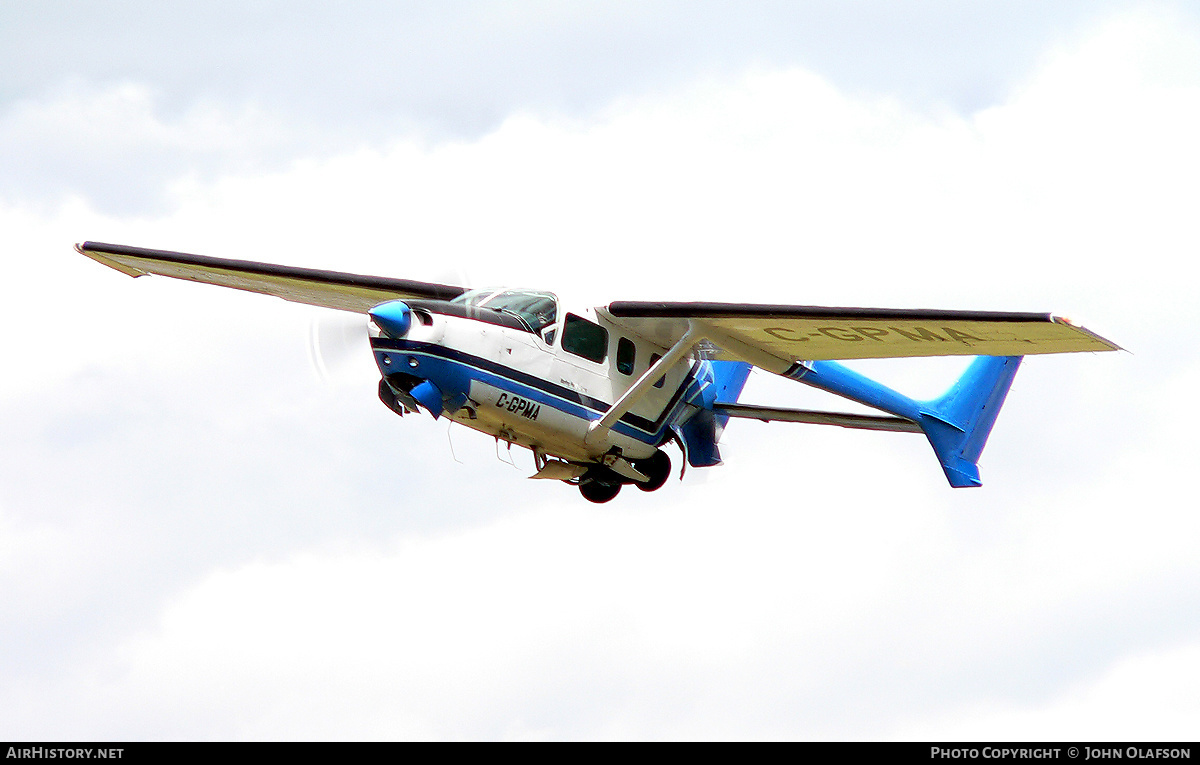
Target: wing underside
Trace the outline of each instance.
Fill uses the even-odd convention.
[[[461,287],[390,278],[278,265],[249,261],[222,259],[182,253],[92,242],[86,242],[75,247],[81,253],[105,265],[134,277],[155,274],[275,296],[295,302],[362,313],[379,304],[390,300],[410,298],[450,300],[463,292]]]
[[[1052,314],[1030,313],[885,309],[710,303],[615,302],[602,309],[614,322],[662,346],[670,347],[692,327],[715,345],[714,357],[747,361],[760,366],[782,366],[800,360],[827,360],[958,355],[982,356],[1020,356],[1034,354],[1119,350],[1118,345]]]

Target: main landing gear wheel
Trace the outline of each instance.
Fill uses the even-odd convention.
[[[643,491],[650,492],[655,491],[663,486],[671,473],[671,462],[669,457],[663,450],[658,450],[652,457],[641,460],[637,460],[634,464],[637,469],[648,476],[649,480],[645,483],[636,483],[637,487]]]
[[[595,480],[590,480],[579,485],[579,489],[583,497],[589,501],[595,503],[605,503],[610,501],[617,496],[621,488],[620,483],[612,483],[602,482]]]

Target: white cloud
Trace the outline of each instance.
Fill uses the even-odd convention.
[[[213,101],[198,100],[179,113],[170,113],[161,106],[162,99],[144,85],[128,82],[96,88],[77,80],[47,93],[9,103],[0,118],[0,199],[40,202],[45,207],[53,207],[71,196],[86,198],[97,209],[127,215],[156,207],[165,185],[175,178],[192,176],[212,179],[215,175],[262,170],[280,165],[301,147],[312,148],[315,135],[287,124],[253,106],[231,108]]]
[[[221,0],[185,8],[113,0],[102,8],[80,1],[52,7],[29,0],[11,0],[0,36],[0,93],[17,100],[35,99],[73,79],[101,88],[124,82],[143,83],[164,97],[165,111],[180,113],[197,101],[221,103],[233,114],[252,104],[333,139],[339,154],[350,141],[375,140],[416,124],[439,137],[477,137],[491,131],[512,112],[529,109],[590,115],[621,94],[672,91],[702,72],[736,74],[752,63],[779,69],[797,65],[816,71],[848,92],[895,93],[916,104],[951,105],[964,112],[1003,100],[1008,83],[1030,69],[1040,48],[1119,8],[1143,7],[1144,0],[1106,0],[1102,2],[977,2],[967,6],[913,2],[857,2],[762,3],[751,8],[727,0],[550,4],[537,0],[502,4],[465,0],[446,6],[365,0],[336,10],[324,3],[265,1],[254,6]],[[1157,0],[1155,8],[1175,9],[1182,22],[1195,12],[1186,2]]]

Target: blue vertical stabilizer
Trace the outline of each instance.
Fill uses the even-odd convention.
[[[981,486],[977,462],[1023,357],[997,357],[981,356],[976,358],[952,387],[940,397],[924,402],[915,401],[836,362],[822,361],[799,364],[784,375],[807,384],[916,422],[928,438],[951,485],[956,488]]]
[[[1009,390],[1023,357],[994,357],[982,356],[976,358],[959,379],[945,394],[921,405],[919,424],[929,439],[951,485],[957,488],[981,486],[977,462]]]

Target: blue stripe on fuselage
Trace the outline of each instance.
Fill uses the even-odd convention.
[[[538,377],[461,351],[436,344],[386,338],[371,338],[377,364],[386,373],[393,370],[381,363],[381,356],[387,351],[406,353],[428,359],[446,367],[429,375],[419,368],[417,376],[424,378],[444,376],[451,379],[475,379],[557,409],[571,416],[590,421],[598,419],[610,408],[610,404]],[[693,403],[701,391],[696,369],[707,362],[700,361],[692,368],[656,422],[626,412],[614,428],[618,433],[658,447],[669,437],[671,424],[678,425],[677,419],[685,405]],[[398,365],[397,372],[407,372],[406,368]]]

